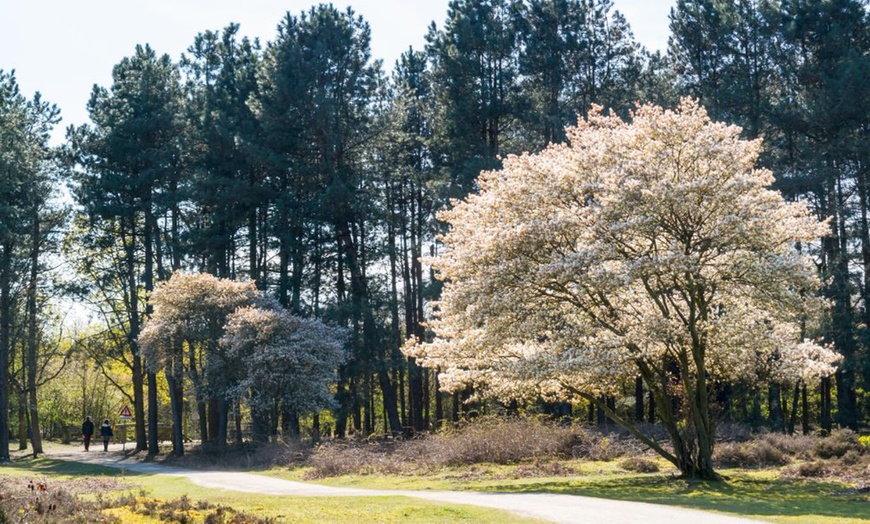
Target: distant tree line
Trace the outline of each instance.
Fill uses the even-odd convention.
[[[265,43],[243,37],[237,24],[199,34],[177,62],[144,44],[114,67],[110,86],[95,86],[88,104],[91,123],[67,129],[67,142],[55,150],[47,144],[58,110],[40,99],[21,96],[13,73],[0,74],[0,367],[0,459],[8,458],[9,429],[30,428],[35,453],[40,435],[37,387],[77,351],[105,369],[125,368],[132,380],[118,385],[134,406],[137,448],[156,450],[156,421],[172,421],[167,379],[145,360],[139,337],[153,310],[149,295],[176,271],[208,273],[218,278],[248,281],[295,316],[321,319],[348,328],[348,359],[339,366],[329,424],[334,435],[385,433],[399,435],[426,430],[481,410],[528,408],[563,414],[571,406],[470,404],[471,392],[440,393],[436,369],[425,369],[399,351],[406,338],[427,338],[426,324],[441,287],[422,257],[437,255],[443,226],[434,213],[473,192],[479,172],[501,167],[501,158],[565,140],[564,130],[596,104],[627,118],[637,100],[673,107],[683,94],[696,97],[713,118],[742,126],[745,138],[765,138],[763,161],[788,199],[808,201],[819,218],[830,220],[832,234],[802,248],[814,254],[831,308],[819,335],[845,357],[835,377],[788,387],[739,384],[716,390],[719,418],[786,430],[859,426],[867,417],[866,387],[870,281],[870,226],[867,201],[870,46],[867,9],[860,0],[678,0],[671,14],[668,52],[649,52],[635,41],[628,23],[609,0],[453,0],[442,23],[430,25],[424,50],[407,50],[388,73],[371,55],[369,25],[352,11],[323,4],[281,20],[275,38]],[[250,399],[204,391],[194,404],[208,440],[226,443],[228,413],[250,414]],[[61,345],[57,312],[40,304],[61,293],[89,304],[102,322]],[[321,424],[321,413],[277,398],[261,421],[292,434]],[[641,420],[657,418],[640,381],[604,402]],[[69,186],[75,203],[69,214],[55,194]],[[590,405],[582,416],[604,421],[604,412]]]

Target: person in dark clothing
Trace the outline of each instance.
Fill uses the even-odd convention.
[[[84,446],[84,451],[89,451],[90,441],[94,433],[94,424],[89,417],[87,417],[82,426],[82,431]]]
[[[100,428],[100,434],[101,434],[104,447],[104,451],[107,451],[110,439],[113,435],[112,427],[107,418],[103,423]]]

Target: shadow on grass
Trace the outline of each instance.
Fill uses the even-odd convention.
[[[690,481],[662,476],[638,476],[601,480],[577,480],[516,485],[491,485],[489,490],[509,492],[543,492],[643,502],[733,513],[749,516],[774,516],[805,517],[813,515],[840,518],[870,519],[870,496],[835,482],[757,478],[747,475],[732,475],[726,482]]]
[[[0,465],[0,475],[11,470],[16,470],[20,473],[24,473],[37,475],[79,477],[83,476],[98,477],[138,476],[147,474],[137,472],[124,468],[46,458],[35,458],[29,457],[20,459]]]

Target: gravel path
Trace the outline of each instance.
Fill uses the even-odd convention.
[[[299,496],[402,496],[458,504],[463,504],[505,510],[519,515],[556,523],[631,524],[639,523],[650,524],[749,524],[757,521],[695,510],[646,503],[612,500],[578,496],[537,493],[503,493],[435,491],[377,490],[333,487],[285,480],[249,473],[222,471],[206,471],[172,467],[138,461],[121,454],[119,445],[113,445],[108,453],[99,450],[86,453],[82,451],[68,451],[48,454],[48,458],[102,465],[139,473],[168,475],[186,478],[195,484],[205,487],[271,495]]]

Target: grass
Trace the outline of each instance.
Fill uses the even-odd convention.
[[[779,523],[870,523],[870,452],[851,431],[839,431],[828,437],[767,434],[726,440],[718,448],[719,466],[734,465],[732,469],[720,469],[726,482],[687,481],[676,478],[677,472],[669,463],[637,448],[636,444],[617,434],[573,427],[563,427],[536,420],[490,420],[411,441],[387,442],[372,440],[334,442],[307,451],[275,444],[262,448],[248,447],[217,453],[202,450],[188,455],[178,466],[247,470],[295,481],[312,481],[329,486],[395,490],[441,490],[563,494],[652,503],[719,512]],[[358,521],[361,514],[370,522],[520,522],[524,520],[487,509],[453,506],[398,497],[362,498],[298,498],[248,495],[198,487],[181,478],[127,473],[124,479],[157,498],[173,499],[184,493],[193,500],[203,500],[283,522],[334,521]],[[21,460],[23,473],[72,477],[118,474],[117,470],[41,459]],[[494,463],[480,462],[488,456]]]
[[[235,510],[287,523],[322,522],[436,523],[454,523],[469,522],[513,524],[533,521],[490,509],[417,500],[400,497],[359,498],[355,497],[294,497],[259,495],[199,487],[182,478],[124,472],[112,468],[39,458],[41,459],[24,459],[11,463],[0,465],[0,475],[19,478],[24,482],[26,478],[69,479],[88,477],[105,477],[120,478],[131,486],[130,493],[146,492],[149,497],[166,500],[175,499],[184,494],[193,501],[206,500],[211,504],[231,507]],[[107,510],[123,522],[144,523],[161,521],[135,514],[124,508]],[[99,494],[108,497],[121,495],[117,492]]]
[[[780,468],[757,470],[721,470],[728,480],[724,482],[685,481],[675,477],[676,471],[672,469],[650,474],[626,473],[614,462],[593,462],[573,461],[568,463],[577,473],[571,476],[533,477],[518,478],[517,467],[489,464],[450,469],[426,475],[348,475],[317,480],[322,485],[379,489],[433,490],[467,490],[524,493],[553,493],[652,503],[719,512],[778,523],[858,524],[870,522],[870,496],[843,483],[830,481],[782,479]],[[297,480],[304,477],[305,470],[271,470],[270,475]]]

